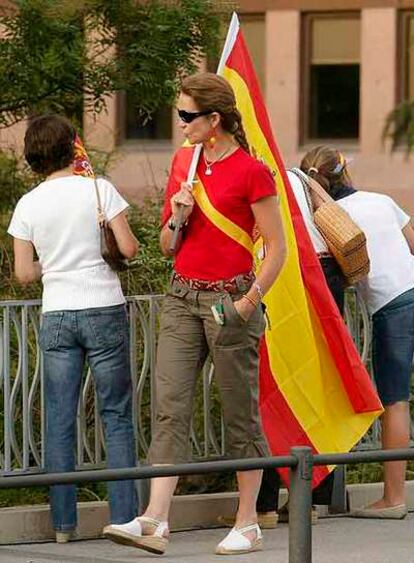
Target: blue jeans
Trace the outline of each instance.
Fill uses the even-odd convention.
[[[132,467],[136,465],[135,446],[132,417],[132,388],[130,372],[129,341],[129,329],[125,305],[71,311],[54,311],[43,315],[40,333],[40,346],[43,352],[44,366],[44,381],[46,416],[46,446],[45,459],[47,472],[66,472],[75,470],[76,419],[84,365],[87,359],[94,378],[100,415],[103,422],[107,453],[107,467],[112,468]],[[75,529],[77,522],[76,499],[76,485],[57,485],[50,488],[50,500],[54,530],[63,531]],[[111,523],[126,523],[137,515],[137,501],[134,481],[108,482],[110,514]]]
[[[409,401],[411,389],[411,378],[414,348],[414,288],[401,294],[383,307],[373,315],[373,370],[379,396],[384,406],[389,406],[401,401]]]

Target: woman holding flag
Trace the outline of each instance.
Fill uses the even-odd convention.
[[[174,158],[162,217],[161,248],[164,254],[169,255],[173,233],[179,221],[180,232],[174,255],[174,273],[162,311],[157,363],[157,417],[148,460],[155,465],[187,462],[193,395],[197,377],[209,353],[212,357],[223,409],[227,451],[234,459],[267,456],[268,448],[262,431],[258,409],[258,346],[265,324],[261,304],[262,297],[278,276],[285,259],[285,242],[273,177],[267,167],[251,156],[232,89],[224,78],[210,73],[200,73],[184,79],[177,105],[181,129],[190,145],[202,144],[194,183],[185,183],[194,148],[190,146],[179,149]],[[105,530],[105,537],[155,553],[164,553],[168,540],[168,515],[177,477],[153,478],[149,505],[144,515],[124,525],[110,525]],[[255,507],[262,471],[258,470],[237,473],[240,501],[234,528],[216,548],[217,554],[239,554],[261,549],[261,535]],[[259,272],[253,273],[252,234],[255,223],[262,234],[267,251]]]

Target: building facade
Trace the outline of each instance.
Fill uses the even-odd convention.
[[[414,99],[414,0],[239,0],[239,10],[242,26],[261,84],[276,139],[286,166],[297,165],[306,150],[318,144],[327,144],[337,147],[349,158],[353,159],[350,169],[356,187],[389,193],[410,213],[414,213],[414,155],[407,159],[405,147],[399,148],[391,154],[389,144],[383,141],[383,130],[387,115],[401,99]],[[95,119],[87,114],[84,119],[86,143],[112,153],[110,175],[121,191],[137,203],[144,194],[151,194],[155,187],[163,189],[173,149],[181,142],[174,111],[167,107],[159,111],[150,123],[140,125],[122,94],[107,99],[107,111]],[[21,124],[0,133],[1,147],[11,144],[21,146],[25,125]]]

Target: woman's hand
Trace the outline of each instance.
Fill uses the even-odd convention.
[[[173,221],[176,225],[180,216],[180,209],[182,209],[181,219],[183,223],[188,219],[193,210],[194,204],[194,198],[192,194],[192,184],[182,182],[180,191],[173,195],[171,199],[171,204]]]
[[[250,317],[253,313],[255,309],[255,306],[248,300],[242,297],[242,298],[238,300],[233,302],[233,304],[239,316],[246,322],[248,321]]]

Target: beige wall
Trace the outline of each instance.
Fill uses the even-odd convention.
[[[386,115],[395,104],[397,29],[397,13],[394,8],[365,8],[361,13],[361,79],[360,138],[359,143],[349,141],[335,144],[346,154],[354,159],[350,169],[356,185],[363,189],[382,191],[390,194],[414,216],[413,156],[408,161],[401,150],[391,155],[381,141],[382,130]],[[301,61],[301,13],[297,10],[267,10],[266,15],[266,55],[265,60],[266,102],[273,129],[283,158],[287,166],[297,165],[306,150],[315,144],[300,145]],[[118,147],[112,170],[113,179],[126,193],[137,199],[143,190],[150,193],[152,184],[162,187],[165,182],[173,144],[152,142],[144,144],[132,143]],[[179,133],[174,140],[175,147],[180,139]]]
[[[339,10],[358,10],[368,8],[390,7],[395,8],[410,8],[414,7],[414,0],[238,0],[238,6],[241,11],[252,13],[257,13],[275,9],[280,10],[322,11]]]
[[[4,129],[0,128],[0,150],[11,150],[20,155],[23,151],[23,144],[24,136],[26,128],[26,122],[22,121],[10,127]]]
[[[387,114],[394,108],[396,101],[395,89],[396,79],[397,19],[395,10],[391,8],[367,9],[362,11],[361,20],[361,81],[360,104],[360,153],[367,157],[377,155],[381,158],[385,157],[383,144],[381,140],[383,127]]]
[[[397,36],[397,12],[391,8],[375,8],[362,10],[361,86],[360,137],[359,142],[335,142],[336,146],[354,160],[350,168],[355,184],[362,189],[381,191],[391,195],[414,216],[414,155],[407,160],[403,151],[391,154],[382,143],[381,137],[386,115],[393,107],[395,103],[397,64],[396,50]],[[288,78],[296,73],[300,63],[300,48],[299,35],[296,27],[299,23],[295,17],[298,11],[273,12],[271,19],[279,21],[274,23],[274,29],[279,35],[273,34],[267,41],[272,54],[267,65],[271,77],[277,76],[284,77],[276,81],[269,105],[270,113],[275,135],[281,152],[287,166],[291,166],[298,163],[306,150],[321,142],[317,141],[304,146],[298,145],[298,129],[293,125],[299,122],[300,93],[299,80],[296,85]],[[288,48],[285,43],[289,37],[295,37]],[[274,68],[277,60],[278,68]]]
[[[299,140],[299,115],[300,85],[299,81],[300,71],[300,58],[299,54],[300,36],[300,15],[298,11],[267,11],[266,16],[266,79],[267,87],[266,104],[279,147],[283,148],[284,157],[293,161],[296,157]]]
[[[361,82],[360,137],[359,142],[334,142],[345,154],[355,159],[350,169],[356,185],[361,188],[388,192],[413,215],[414,213],[413,156],[407,160],[402,150],[391,155],[382,144],[381,137],[385,117],[396,101],[397,57],[397,6],[414,6],[414,0],[384,1],[369,1],[345,0],[348,8],[364,8],[361,12]],[[266,102],[278,145],[287,166],[298,164],[301,157],[308,148],[316,143],[300,146],[301,100],[301,13],[297,8],[299,3],[292,0],[239,2],[247,12],[259,12],[261,8],[268,8],[265,19],[266,41],[266,54],[264,62],[264,73],[266,84]],[[163,189],[173,149],[180,144],[181,138],[175,125],[172,142],[143,142],[127,141],[117,146],[118,131],[117,102],[114,96],[108,99],[107,110],[96,121],[85,115],[85,130],[87,143],[112,152],[110,173],[113,180],[128,198],[139,202],[143,194],[152,193],[154,186]],[[22,124],[5,131],[0,131],[0,145],[13,144],[20,147],[24,128]],[[335,0],[311,0],[299,4],[310,9],[333,9],[345,6],[343,0],[337,4]]]

